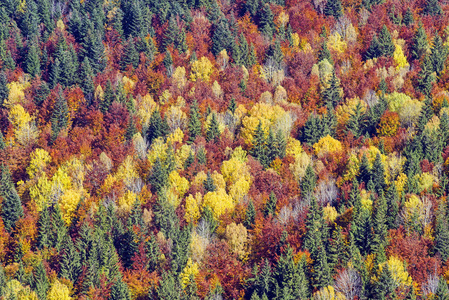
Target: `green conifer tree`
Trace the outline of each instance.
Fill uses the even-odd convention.
[[[262,34],[267,37],[271,39],[273,35],[275,27],[274,20],[273,12],[268,4],[265,4],[259,12],[259,28]]]
[[[423,61],[421,65],[421,69],[418,74],[417,82],[418,84],[417,89],[421,92],[426,96],[429,97],[432,89],[432,84],[435,80],[435,77],[433,73],[433,69],[432,62],[430,56],[426,56]]]
[[[81,265],[80,256],[70,236],[68,236],[64,242],[62,259],[61,260],[61,264],[60,273],[61,277],[68,279],[72,282],[77,282],[78,277],[81,273]]]
[[[201,135],[201,126],[200,115],[198,111],[198,108],[196,99],[190,107],[190,111],[188,127],[189,133],[189,142],[194,142],[197,136]]]
[[[111,289],[110,297],[109,300],[131,300],[131,297],[129,289],[127,284],[122,281],[124,280],[120,279],[114,283],[114,284]]]
[[[419,26],[413,38],[411,48],[412,59],[418,59],[418,61],[427,50],[428,47],[427,36],[422,23],[419,23]]]
[[[304,198],[311,196],[315,188],[317,179],[316,178],[315,172],[312,166],[312,164],[309,164],[306,169],[305,174],[300,184],[301,193]]]
[[[250,152],[251,155],[258,160],[265,168],[267,165],[267,157],[266,144],[265,133],[262,127],[262,124],[260,120],[259,123],[254,133],[252,142],[253,146]]]
[[[60,82],[61,70],[61,66],[60,62],[58,58],[56,58],[53,65],[51,66],[51,70],[49,75],[49,79],[50,87],[52,88],[55,86]]]
[[[404,16],[403,21],[406,26],[408,26],[414,23],[414,19],[413,14],[410,8],[411,7],[408,7]]]
[[[447,46],[443,45],[443,42],[441,38],[438,33],[434,37],[431,49],[431,54],[430,58],[432,62],[433,68],[437,75],[440,75],[443,70],[444,69],[446,60],[447,60],[448,52]]]
[[[205,165],[207,161],[206,155],[204,147],[200,147],[197,151],[196,155],[198,163],[201,165]]]
[[[177,39],[175,40],[175,44],[176,50],[177,48],[180,53],[186,53],[188,49],[186,38],[186,33],[185,28],[182,28],[180,32],[177,36]]]
[[[9,93],[9,89],[7,85],[8,84],[6,75],[4,72],[0,72],[0,107],[3,107],[3,104],[6,99],[8,99]]]
[[[363,154],[359,170],[358,180],[362,182],[368,183],[371,177],[371,168],[369,167],[369,163],[368,159],[365,154]]]
[[[121,62],[120,60],[122,70],[125,70],[129,65],[133,67],[135,70],[139,64],[139,54],[136,49],[134,41],[130,38],[125,44],[123,56]]]
[[[373,222],[373,238],[370,246],[373,253],[376,253],[380,247],[385,247],[385,242],[387,235],[388,226],[387,225],[387,209],[388,209],[386,200],[382,192],[377,199],[375,203],[375,208]]]
[[[48,209],[47,207],[43,208],[39,215],[39,218],[37,223],[38,229],[37,244],[39,249],[47,248],[51,247],[51,221]]]
[[[147,130],[147,138],[150,143],[152,143],[154,139],[155,139],[159,137],[164,137],[168,134],[169,130],[169,127],[165,118],[162,118],[160,112],[157,110],[155,110],[152,115],[150,119],[150,122],[149,127]]]
[[[0,168],[1,173],[0,186],[0,196],[3,198],[1,210],[1,215],[6,230],[10,232],[15,228],[15,225],[19,218],[23,216],[23,210],[21,200],[12,181],[10,172],[7,166],[2,165]]]
[[[381,45],[378,39],[376,34],[375,34],[372,39],[370,43],[370,45],[365,54],[365,58],[367,59],[371,59],[379,57],[383,54],[382,53]]]
[[[60,208],[58,204],[57,204],[53,206],[53,209],[51,217],[51,225],[52,229],[50,238],[54,247],[55,247],[58,252],[60,251],[67,237],[67,231],[68,233],[67,227],[63,219],[62,218],[62,213]]]
[[[81,65],[80,71],[81,87],[85,96],[90,106],[92,103],[93,98],[95,90],[95,87],[93,81],[93,71],[90,65],[89,61],[87,57],[85,57]]]
[[[154,190],[160,192],[164,186],[168,183],[168,175],[160,159],[158,158],[154,164],[152,168],[151,173],[149,177],[149,182]]]
[[[334,62],[333,62],[330,51],[329,50],[326,42],[324,41],[322,44],[321,48],[318,54],[318,61],[322,61],[326,59],[329,63],[333,65]]]
[[[327,16],[334,16],[335,18],[339,18],[342,14],[342,5],[341,0],[329,0],[326,4],[325,8],[324,9],[324,14]]]
[[[211,172],[208,172],[206,180],[203,183],[205,191],[205,193],[210,192],[212,192],[216,190],[216,186],[215,185],[212,177],[210,173]]]
[[[268,200],[266,204],[264,209],[264,213],[265,217],[269,216],[270,215],[274,216],[275,214],[277,202],[277,198],[274,193],[275,192],[271,192]]]
[[[425,4],[425,6],[423,12],[428,15],[441,15],[443,12],[438,0],[427,0]]]
[[[435,300],[448,300],[449,298],[449,290],[448,286],[444,277],[440,277],[439,280],[437,289],[435,295]]]
[[[233,40],[232,38],[232,34],[229,28],[229,24],[225,18],[221,18],[215,27],[212,37],[212,52],[214,55],[218,55],[225,48],[228,52],[232,52],[232,45],[231,40]]]
[[[383,25],[383,26],[379,35],[379,39],[380,49],[382,53],[383,56],[387,56],[392,57],[395,50],[395,45],[394,45],[392,40],[391,35],[386,25]]]
[[[396,227],[396,219],[398,214],[399,208],[399,198],[396,186],[396,184],[392,183],[388,189],[386,196],[387,205],[388,209],[387,210],[387,225],[389,229],[392,229]]]
[[[253,225],[255,221],[256,212],[253,201],[250,199],[247,207],[245,219],[244,223],[243,223],[245,227],[249,229],[252,228]]]
[[[29,44],[26,60],[26,72],[28,73],[33,77],[40,75],[41,72],[40,67],[39,50],[37,44],[36,46],[37,42],[31,42],[30,40],[30,46]]]
[[[216,143],[220,137],[220,133],[219,128],[218,121],[217,121],[215,113],[213,113],[212,116],[210,123],[206,132],[206,139],[208,142],[212,140],[214,140]]]
[[[35,268],[33,274],[33,282],[32,286],[33,290],[34,290],[39,298],[40,299],[45,299],[46,297],[47,291],[50,285],[46,273],[42,260]]]
[[[384,168],[381,156],[378,152],[373,163],[372,174],[372,179],[375,186],[375,190],[380,196],[380,194],[384,189],[386,185],[385,181],[384,172]]]
[[[336,107],[342,100],[342,98],[340,94],[341,90],[339,81],[334,70],[332,73],[332,76],[328,83],[328,87],[323,90],[322,94],[322,98],[327,107]]]
[[[58,136],[61,130],[65,129],[67,127],[68,119],[68,108],[67,101],[63,95],[60,87],[58,94],[51,118],[51,142],[54,142]]]

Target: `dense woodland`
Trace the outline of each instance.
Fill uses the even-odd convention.
[[[193,0],[1,0],[0,11],[0,300],[134,299],[284,299],[449,299],[449,104],[449,1],[431,0]]]

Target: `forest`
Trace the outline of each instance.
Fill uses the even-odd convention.
[[[177,300],[222,299],[281,300],[449,299],[449,63],[449,1],[443,0],[35,0],[1,0],[0,5],[0,300],[144,300],[148,299]]]

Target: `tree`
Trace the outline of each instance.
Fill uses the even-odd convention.
[[[7,85],[7,80],[6,76],[4,72],[0,72],[0,107],[3,107],[4,100],[7,99],[8,99],[9,93],[9,89]]]
[[[266,204],[264,209],[264,213],[266,217],[270,215],[274,216],[276,208],[277,203],[277,199],[274,193],[275,192],[271,192],[268,200]]]
[[[216,142],[217,142],[220,136],[220,133],[217,119],[215,113],[213,113],[211,119],[210,123],[206,132],[206,139],[209,143],[209,141],[213,140]]]
[[[371,176],[371,169],[369,166],[368,157],[367,159],[365,152],[362,156],[361,162],[359,170],[358,180],[366,183],[370,180]]]
[[[39,249],[47,248],[51,247],[51,221],[48,209],[47,207],[44,207],[42,211],[40,212],[39,217],[37,224],[38,228],[38,234],[37,238],[38,242],[37,244]]]
[[[134,40],[130,38],[126,43],[124,49],[123,57],[121,61],[120,61],[122,69],[123,70],[125,70],[129,65],[136,69],[139,63],[139,54],[136,49],[134,44]]]
[[[370,246],[373,254],[378,252],[379,248],[384,247],[388,231],[387,220],[387,203],[382,191],[375,203],[375,207],[373,223],[373,238]]]
[[[160,113],[159,110],[155,110],[152,115],[150,119],[150,124],[147,130],[147,138],[150,143],[152,143],[154,139],[158,138],[159,137],[165,137],[169,132],[169,127],[165,118],[162,118]]]
[[[120,277],[115,283],[112,287],[111,290],[111,294],[109,299],[114,300],[131,300],[131,297],[129,289],[127,284],[123,282],[123,281]]]
[[[265,167],[266,167],[268,163],[267,161],[266,144],[265,133],[263,129],[262,128],[262,124],[260,120],[254,133],[252,142],[253,146],[251,150],[250,154],[255,158]]]
[[[244,223],[243,223],[246,228],[252,228],[253,225],[255,221],[256,212],[253,201],[250,199],[248,204],[246,212],[245,219]]]
[[[449,290],[448,286],[444,277],[440,277],[438,282],[438,286],[435,295],[435,299],[438,300],[445,300],[449,299]]]
[[[367,122],[367,119],[363,111],[362,112],[362,107],[361,102],[358,102],[354,110],[352,111],[351,111],[349,119],[346,124],[346,129],[350,132],[357,138],[361,136],[365,130]]]
[[[40,67],[39,50],[36,42],[32,41],[34,42],[30,42],[28,49],[26,60],[26,70],[31,76],[35,77],[36,75],[40,75],[41,72]]]
[[[58,58],[56,58],[53,65],[51,66],[51,70],[49,75],[49,79],[50,87],[52,88],[55,86],[60,82],[61,70],[61,66],[60,62]]]
[[[341,0],[328,0],[324,9],[324,14],[327,16],[334,16],[335,18],[339,18],[342,14],[342,7]]]
[[[328,83],[328,87],[323,90],[322,94],[322,98],[324,102],[327,106],[329,108],[333,108],[335,107],[342,101],[340,84],[338,79],[334,70],[332,73],[332,77],[330,79]]]
[[[329,50],[326,42],[324,41],[322,44],[321,48],[318,54],[318,61],[321,61],[326,59],[332,66],[333,64],[333,62],[330,51]]]
[[[68,119],[69,115],[67,102],[64,96],[63,96],[61,88],[59,88],[58,94],[51,118],[51,127],[52,131],[51,136],[51,142],[54,142],[58,136],[61,130],[67,127]]]
[[[380,195],[383,191],[386,185],[385,181],[384,172],[384,168],[380,153],[377,153],[376,157],[373,163],[372,172],[372,179],[375,186],[375,191]]]
[[[186,53],[188,49],[186,38],[186,33],[185,28],[182,28],[180,32],[177,36],[177,39],[175,40],[175,44],[176,50],[177,48],[180,53]]]
[[[413,38],[411,47],[412,59],[417,59],[419,60],[426,51],[428,47],[427,36],[422,23],[419,23],[419,26]]]
[[[174,44],[175,40],[178,38],[179,34],[179,30],[178,26],[174,17],[170,17],[167,28],[164,34],[164,37],[162,41],[162,50],[166,50],[170,45]]]
[[[438,33],[436,33],[432,43],[430,59],[432,61],[433,69],[437,74],[438,75],[440,75],[443,70],[444,69],[446,60],[447,60],[448,52],[447,46],[443,45],[442,39],[441,38]]]
[[[391,35],[386,25],[383,25],[383,26],[379,35],[379,43],[381,52],[383,56],[387,56],[392,57],[393,54],[395,50],[395,45],[394,45],[392,40]]]
[[[74,245],[72,239],[68,235],[64,243],[63,249],[63,253],[61,263],[60,276],[68,279],[73,282],[76,282],[78,278],[81,273],[81,266],[80,256]]]
[[[90,65],[89,61],[87,57],[85,57],[81,65],[80,70],[80,78],[81,80],[80,84],[86,99],[88,100],[88,104],[91,105],[92,103],[93,98],[95,90],[95,87],[93,81],[93,71]]]
[[[446,208],[441,204],[436,215],[435,236],[435,251],[440,254],[442,261],[446,261],[449,257],[449,228],[448,223],[446,219]]]
[[[398,214],[399,208],[399,198],[397,190],[396,185],[395,183],[392,183],[388,189],[386,196],[387,206],[387,225],[389,229],[392,229],[396,227],[396,219]]]
[[[410,8],[411,7],[408,7],[404,16],[403,21],[406,26],[408,26],[414,23],[414,19],[413,14]]]
[[[259,12],[259,22],[258,26],[262,34],[267,37],[271,39],[272,35],[273,37],[273,32],[275,28],[273,12],[268,4],[265,4]]]
[[[265,62],[272,62],[274,65],[276,69],[282,69],[284,55],[281,49],[279,39],[276,39],[275,43],[271,45],[270,46],[267,51],[266,54]]]
[[[423,12],[428,15],[441,15],[443,12],[438,0],[427,0],[424,8]]]
[[[221,18],[215,27],[212,37],[212,52],[214,55],[218,55],[225,48],[228,52],[232,52],[232,34],[229,28],[229,24],[225,18]]]
[[[306,169],[305,174],[300,184],[301,193],[304,198],[311,196],[315,188],[316,184],[316,177],[315,172],[313,169],[312,164],[309,164]]]
[[[0,189],[0,195],[3,199],[1,211],[1,214],[6,230],[10,231],[14,229],[15,225],[19,218],[23,216],[23,210],[20,199],[18,195],[13,182],[11,176],[9,169],[7,166],[2,165],[0,169],[1,170]]]
[[[421,69],[418,74],[417,82],[418,84],[417,89],[421,92],[426,96],[429,97],[432,89],[432,84],[435,80],[435,75],[434,77],[432,63],[430,56],[426,56],[423,61],[421,65]]]
[[[212,192],[216,190],[216,186],[215,185],[212,177],[210,173],[211,172],[208,172],[206,180],[203,183],[205,191],[205,193],[210,192]]]
[[[42,260],[35,268],[33,275],[33,282],[32,286],[34,291],[36,291],[37,296],[38,295],[39,299],[44,299],[46,298],[47,290],[48,290],[50,285],[46,273]]]

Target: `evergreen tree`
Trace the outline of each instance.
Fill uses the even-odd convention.
[[[257,63],[257,58],[255,48],[253,44],[251,42],[250,50],[248,58],[248,63],[247,67],[251,67]]]
[[[321,132],[321,126],[319,117],[314,113],[311,113],[308,117],[308,118],[304,126],[302,133],[302,141],[311,145],[315,144],[320,139],[321,135],[320,130]]]
[[[0,186],[0,196],[3,198],[1,210],[1,215],[6,230],[10,232],[15,228],[15,225],[19,218],[23,216],[23,210],[21,200],[12,181],[10,172],[7,166],[2,165],[0,168],[1,173]]]
[[[359,184],[356,178],[354,178],[352,182],[352,185],[349,196],[348,203],[349,206],[355,207],[360,205],[361,197],[359,189]]]
[[[230,101],[228,106],[228,110],[233,114],[234,114],[236,109],[237,109],[237,105],[234,97],[232,97]]]
[[[368,183],[371,177],[371,169],[369,166],[368,158],[367,158],[365,154],[363,154],[359,170],[358,180],[362,182]]]
[[[0,297],[4,296],[4,294],[6,289],[7,283],[7,278],[4,269],[4,268],[0,263]]]
[[[381,45],[378,39],[376,34],[375,34],[372,39],[370,45],[365,54],[365,58],[367,59],[371,59],[379,57],[382,55],[382,50]]]
[[[420,23],[416,33],[415,34],[412,41],[411,49],[412,59],[417,59],[419,60],[426,51],[428,47],[427,36],[422,23]]]
[[[268,162],[267,161],[266,144],[265,133],[262,127],[262,124],[260,120],[254,133],[252,142],[253,146],[251,150],[250,154],[255,158],[265,167],[266,167]]]
[[[92,68],[95,73],[98,73],[103,71],[106,65],[105,50],[103,43],[101,39],[101,35],[96,32],[89,31],[86,37],[86,41],[83,46],[86,49],[85,53],[89,60]]]
[[[39,50],[36,42],[32,41],[34,42],[30,42],[28,49],[26,60],[26,70],[30,75],[34,77],[41,74],[40,66],[39,51]]]
[[[361,254],[364,255],[368,253],[370,248],[370,243],[372,239],[371,232],[371,215],[368,209],[362,207],[360,202],[360,204],[354,207],[354,213],[353,221],[351,225],[351,230],[354,236],[354,240],[355,244],[359,249]]]
[[[274,20],[274,16],[272,11],[269,5],[265,4],[259,12],[259,23],[258,25],[260,30],[263,35],[271,39],[273,35],[275,27]]]
[[[63,96],[61,88],[60,87],[58,94],[51,118],[51,142],[54,142],[58,136],[61,130],[62,130],[67,127],[68,119],[68,107],[67,102],[64,96]]]
[[[100,110],[104,113],[106,113],[109,109],[109,108],[115,99],[115,93],[110,80],[108,80],[105,87],[104,94],[103,98],[100,104]]]
[[[315,260],[314,258],[313,267],[314,271],[313,276],[314,282],[313,286],[316,288],[320,288],[329,286],[331,282],[332,278],[330,270],[328,263],[328,259],[326,253],[324,245],[321,242],[321,246],[319,246],[318,251],[318,255]]]
[[[229,24],[225,18],[221,18],[218,22],[213,32],[212,39],[212,52],[214,55],[218,55],[225,48],[228,52],[232,52],[231,42],[232,38],[232,34],[229,28]]]
[[[442,39],[441,38],[438,33],[434,37],[431,49],[431,54],[430,58],[433,66],[433,70],[438,74],[436,75],[440,75],[443,70],[444,69],[446,60],[447,60],[448,52],[447,46],[443,45]]]
[[[411,7],[408,7],[404,16],[403,21],[406,26],[408,26],[414,23],[414,19],[413,14],[410,8]]]
[[[216,117],[215,113],[213,113],[211,119],[210,123],[206,132],[206,139],[208,142],[212,140],[213,140],[216,142],[217,142],[220,136],[219,126]]]
[[[200,147],[197,151],[196,156],[197,156],[197,160],[200,165],[204,165],[206,164],[206,160],[207,160],[205,151],[204,147]]]
[[[0,107],[3,107],[4,100],[7,99],[8,99],[9,93],[9,89],[7,85],[8,84],[7,80],[6,75],[4,72],[0,72]]]
[[[32,285],[33,289],[36,293],[40,300],[41,299],[45,299],[46,297],[47,291],[50,285],[46,273],[42,260],[35,268],[33,275],[33,283]]]
[[[131,297],[129,289],[127,284],[122,281],[124,280],[120,279],[114,283],[114,284],[111,289],[109,300],[131,300]]]
[[[427,0],[424,8],[423,12],[428,15],[441,15],[443,12],[438,0]]]
[[[446,261],[449,257],[449,228],[446,216],[446,208],[441,204],[436,215],[435,236],[435,251],[440,254],[442,261]]]
[[[393,280],[391,272],[387,266],[384,266],[381,271],[379,281],[374,283],[374,287],[372,293],[373,300],[374,299],[387,299],[387,296],[390,296],[392,292],[393,293],[395,286],[395,284]]]
[[[120,60],[122,70],[126,70],[126,69],[129,65],[133,67],[134,69],[138,67],[139,63],[139,54],[136,49],[135,46],[134,42],[135,41],[130,38],[125,44],[123,56],[121,62]]]
[[[354,135],[354,137],[358,138],[358,137],[362,136],[367,123],[367,120],[365,115],[362,110],[361,102],[358,102],[355,108],[350,114],[350,116],[346,124],[346,129]]]
[[[297,299],[297,282],[297,271],[293,257],[293,251],[289,244],[281,255],[278,260],[276,268],[273,277],[276,282],[276,289],[275,293],[278,295],[282,295],[282,299]]]
[[[166,52],[163,60],[163,64],[166,69],[167,75],[168,77],[172,77],[171,76],[173,72],[173,60],[171,54],[169,50],[166,50]]]
[[[384,247],[386,238],[388,233],[387,218],[387,209],[388,209],[386,200],[382,192],[377,199],[375,203],[375,207],[373,223],[373,229],[374,233],[373,235],[373,239],[370,246],[373,253],[376,253],[380,247]]]
[[[181,53],[186,53],[188,49],[186,38],[186,33],[185,28],[182,28],[175,42],[175,46],[177,50]]]
[[[322,214],[322,209],[318,205],[316,201],[315,197],[312,197],[306,219],[306,227],[307,231],[306,232],[303,243],[304,248],[308,250],[315,258],[318,253],[318,248],[322,243],[322,229],[324,221]]]
[[[316,185],[316,177],[315,172],[313,169],[312,164],[309,164],[306,169],[305,174],[300,184],[301,193],[303,198],[306,198],[312,195]]]
[[[198,111],[198,108],[196,99],[190,107],[190,116],[188,125],[189,135],[189,142],[194,142],[197,136],[201,135],[201,126],[200,115]]]
[[[395,45],[394,45],[392,40],[391,35],[386,25],[383,25],[383,26],[379,35],[379,39],[380,49],[382,53],[383,56],[387,56],[392,57],[395,50]]]
[[[0,129],[0,150],[4,150],[6,147],[6,145],[4,137],[2,132],[1,131]]]
[[[61,277],[68,279],[72,282],[76,282],[81,272],[81,265],[80,256],[74,245],[72,240],[69,235],[64,242],[62,259],[61,260],[61,264],[60,273]]]
[[[51,225],[52,229],[50,238],[54,247],[55,247],[58,252],[59,252],[63,245],[67,237],[67,228],[65,223],[63,219],[62,218],[62,213],[58,203],[57,204],[53,206],[53,209],[51,217]]]
[[[38,229],[37,244],[39,249],[47,248],[51,247],[51,237],[50,239],[51,233],[51,221],[48,209],[47,207],[44,207],[41,212],[40,211],[39,218],[37,223]]]
[[[449,298],[449,290],[448,286],[444,277],[440,277],[439,280],[437,289],[435,295],[435,300],[448,300]]]
[[[168,23],[168,26],[164,34],[164,37],[162,41],[162,50],[166,50],[170,45],[174,44],[174,43],[177,38],[179,34],[179,30],[178,26],[174,17],[171,17]]]
[[[375,186],[375,190],[380,196],[380,194],[384,189],[386,185],[385,181],[384,172],[384,168],[380,153],[377,153],[376,157],[373,163],[372,174],[372,179]]]
[[[340,94],[341,90],[339,81],[334,70],[332,73],[332,76],[328,83],[328,87],[323,90],[322,97],[323,101],[325,102],[328,107],[336,107],[342,100],[342,98]]]
[[[155,110],[152,115],[150,119],[150,123],[149,126],[147,130],[147,138],[150,143],[152,143],[154,139],[155,139],[159,137],[164,137],[168,134],[169,130],[169,127],[166,120],[162,118],[160,112],[157,110]]]
[[[49,75],[49,79],[50,87],[52,88],[55,86],[60,82],[61,70],[61,66],[60,62],[58,58],[56,58],[53,65],[51,66],[51,70]]]
[[[160,159],[158,157],[155,162],[152,168],[151,173],[148,180],[154,190],[160,192],[164,186],[168,183],[168,175]]]
[[[429,97],[432,89],[432,84],[435,80],[435,78],[433,72],[432,62],[430,56],[426,56],[423,61],[421,65],[421,69],[418,74],[417,82],[418,84],[417,89],[422,92],[425,96]]]
[[[215,185],[212,177],[210,173],[211,172],[208,172],[206,180],[204,180],[203,185],[204,185],[205,193],[210,192],[212,192],[216,190],[216,186]]]
[[[252,228],[252,227],[255,222],[256,211],[254,205],[253,201],[250,199],[247,207],[245,220],[243,224],[244,224],[245,227],[249,229]]]
[[[335,273],[336,266],[338,265],[340,261],[343,257],[343,253],[344,253],[346,249],[344,244],[342,232],[342,228],[340,226],[336,226],[336,228],[332,233],[332,238],[329,244],[327,257],[328,255],[328,264],[331,271],[331,275]]]
[[[272,62],[274,66],[277,70],[282,68],[284,56],[280,46],[280,41],[277,39],[274,44],[270,46],[266,53],[266,57],[265,61],[268,62]]]
[[[332,59],[331,54],[327,46],[327,43],[324,41],[322,44],[322,46],[318,54],[318,61],[322,61],[326,59],[329,63],[333,65],[333,63],[334,63]]]
[[[93,71],[90,65],[89,61],[87,57],[85,57],[81,65],[80,70],[80,77],[81,81],[80,84],[86,99],[88,100],[89,105],[93,104],[92,103],[93,98],[95,90],[95,87],[93,81]]]
[[[329,0],[326,4],[325,8],[324,9],[324,14],[327,16],[334,16],[335,18],[339,18],[342,14],[342,5],[341,0]]]
[[[274,216],[275,214],[277,202],[277,198],[274,193],[275,192],[271,192],[268,200],[265,206],[264,211],[265,217],[269,216],[270,215]]]
[[[399,208],[399,198],[396,186],[394,183],[389,186],[386,196],[387,206],[387,225],[389,229],[392,229],[396,227],[396,219],[398,214]]]

